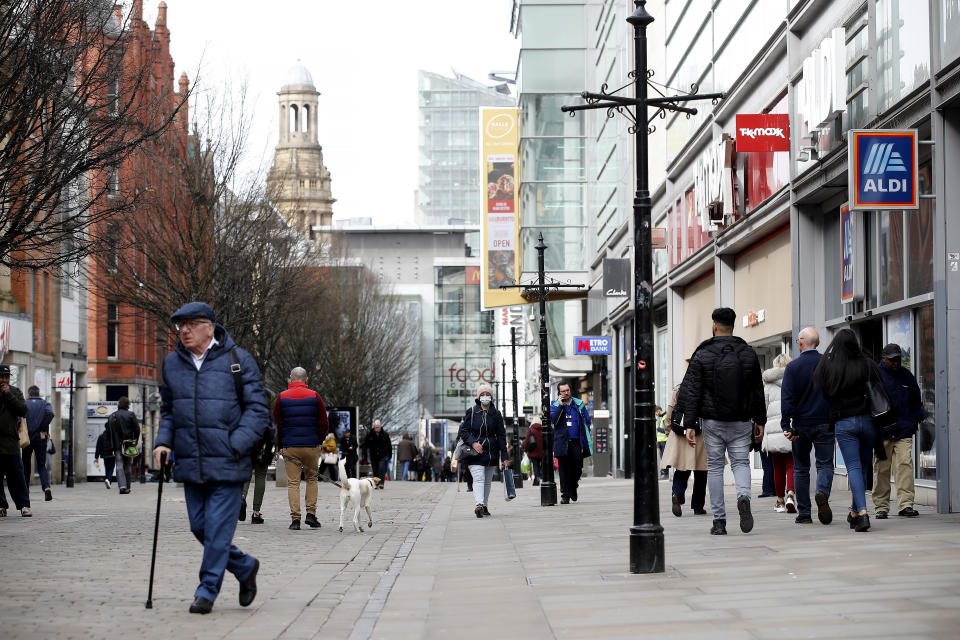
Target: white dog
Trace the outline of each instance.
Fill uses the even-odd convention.
[[[361,507],[365,508],[368,519],[368,527],[372,529],[373,523],[370,502],[374,488],[381,480],[377,478],[365,478],[359,479],[347,477],[345,459],[341,458],[338,463],[339,471],[342,485],[339,496],[340,502],[340,524],[339,531],[343,533],[344,514],[348,504],[354,509],[352,521],[356,530],[360,532],[365,531],[359,523],[359,516]]]

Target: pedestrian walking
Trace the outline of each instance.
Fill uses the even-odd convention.
[[[328,433],[320,447],[320,452],[319,475],[326,473],[328,478],[333,481],[339,481],[339,473],[338,464],[339,460],[338,451],[335,435],[332,433]]]
[[[881,430],[886,460],[874,459],[874,479],[872,496],[876,511],[874,516],[878,519],[886,519],[889,511],[891,469],[896,484],[898,515],[902,517],[917,517],[920,513],[914,509],[915,488],[912,449],[913,436],[918,431],[920,422],[926,418],[927,414],[923,407],[919,386],[913,374],[901,365],[902,353],[899,345],[891,343],[882,348],[879,372],[885,388],[897,416],[897,421]]]
[[[339,447],[345,459],[346,474],[348,478],[357,478],[357,464],[359,459],[358,446],[357,440],[348,427],[344,432]]]
[[[558,460],[558,467],[561,495],[561,504],[567,504],[571,501],[578,501],[578,485],[582,474],[583,460],[591,455],[592,449],[590,430],[591,421],[586,405],[578,398],[572,397],[570,383],[562,382],[557,386],[559,398],[551,403],[551,421],[554,427],[554,454]]]
[[[210,612],[219,593],[225,570],[239,580],[239,605],[249,607],[257,593],[256,577],[260,566],[258,559],[243,552],[232,544],[242,497],[242,485],[251,475],[251,454],[254,444],[261,439],[270,419],[258,368],[251,355],[236,345],[224,327],[216,323],[213,309],[203,302],[190,302],[170,316],[180,336],[174,351],[166,356],[162,367],[161,416],[154,452],[156,466],[161,469],[161,455],[175,452],[174,480],[183,484],[191,531],[204,548],[199,574],[200,581],[189,609],[191,613],[205,614]]]
[[[662,467],[672,466],[674,471],[671,495],[671,512],[677,517],[682,517],[682,507],[685,503],[685,496],[691,472],[694,476],[694,480],[691,501],[691,507],[695,515],[706,515],[707,458],[703,435],[691,426],[689,430],[693,437],[693,442],[688,441],[686,434],[687,430],[682,407],[678,407],[679,384],[673,390],[665,415],[665,423],[670,430],[661,463]]]
[[[327,436],[329,425],[325,406],[321,397],[307,386],[308,379],[306,370],[299,366],[291,370],[287,389],[280,393],[273,407],[273,418],[277,428],[277,435],[280,451],[284,458],[291,520],[289,530],[299,530],[301,522],[300,493],[301,470],[319,470],[320,446]],[[306,484],[305,499],[306,515],[303,522],[312,528],[319,528],[321,524],[316,517],[318,490],[318,475],[304,471]]]
[[[380,482],[376,488],[383,489],[385,480],[389,472],[388,465],[392,452],[392,444],[389,436],[384,429],[380,420],[375,420],[372,428],[364,439],[363,447],[366,452],[366,457],[370,461],[372,473],[374,477],[380,478]]]
[[[532,486],[539,486],[541,478],[541,464],[543,455],[542,422],[540,416],[533,416],[525,437],[523,447],[530,461],[531,469],[533,476]]]
[[[49,426],[54,416],[53,410],[49,402],[40,397],[39,388],[35,385],[28,387],[27,410],[26,419],[30,444],[21,451],[25,480],[28,491],[32,474],[31,469],[31,455],[36,459],[37,471],[45,497],[45,502],[53,500],[46,463],[50,431]]]
[[[656,406],[655,412],[655,416],[657,420],[656,427],[656,439],[659,456],[662,462],[668,437],[667,432],[668,428],[665,416],[667,415],[660,406]],[[669,467],[661,464],[660,477],[661,480],[669,479]]]
[[[766,410],[760,366],[756,353],[743,339],[732,335],[737,316],[733,309],[722,307],[712,311],[713,337],[701,343],[692,356],[678,395],[678,402],[683,408],[687,440],[694,443],[697,426],[702,430],[708,461],[708,485],[714,521],[710,533],[714,535],[726,535],[726,515],[723,491],[723,475],[725,456],[729,456],[730,464],[735,480],[741,532],[749,533],[755,524],[751,509],[751,474],[749,456],[752,442],[760,442],[766,420]]]
[[[474,404],[466,413],[458,431],[458,439],[478,454],[462,460],[460,466],[469,468],[471,478],[468,483],[474,494],[474,512],[477,518],[491,515],[488,506],[489,497],[495,469],[509,467],[509,461],[503,417],[494,404],[492,387],[486,384],[480,384],[477,389]]]
[[[410,480],[409,475],[411,464],[420,454],[410,434],[405,432],[397,446],[397,460],[400,470],[400,479],[405,481]]]
[[[23,517],[31,517],[29,494],[25,481],[19,434],[20,419],[27,415],[27,405],[20,389],[10,385],[10,366],[0,364],[0,517],[6,516],[9,507],[2,488],[4,477],[9,485],[12,500]]]
[[[116,461],[115,454],[112,443],[112,438],[109,430],[105,427],[99,436],[96,442],[95,449],[94,466],[99,469],[101,460],[103,461],[104,469],[104,483],[107,490],[111,489],[111,484],[113,477]]]
[[[136,447],[140,437],[140,427],[135,414],[129,410],[130,403],[128,398],[124,396],[118,400],[118,409],[107,418],[107,430],[110,434],[111,446],[114,452],[118,486],[120,494],[130,494],[132,476],[131,463],[133,456],[128,454],[128,447]]]
[[[835,426],[837,444],[843,457],[852,496],[852,504],[847,519],[850,527],[858,532],[867,532],[871,526],[866,506],[864,468],[870,459],[871,453],[878,441],[868,401],[868,382],[883,384],[876,366],[863,354],[856,334],[850,329],[844,328],[837,332],[814,371],[814,381],[829,404],[831,421]],[[877,452],[878,459],[887,458],[881,442]]]
[[[797,506],[794,488],[794,469],[792,444],[781,429],[781,395],[783,376],[790,359],[786,354],[781,353],[774,358],[773,366],[762,373],[767,420],[760,449],[769,455],[773,466],[773,478],[777,499],[774,509],[779,513],[797,513]]]
[[[265,430],[262,437],[254,445],[251,457],[253,471],[254,493],[251,517],[251,524],[263,524],[264,520],[261,511],[266,485],[266,478],[270,463],[274,461],[276,444],[275,425],[271,422]],[[241,508],[238,520],[245,521],[246,517],[247,503],[246,499],[251,481],[249,477],[243,485]]]
[[[801,524],[812,523],[810,492],[810,456],[814,454],[817,472],[815,501],[818,507],[818,520],[824,525],[832,523],[832,511],[828,502],[832,487],[834,472],[834,430],[830,418],[830,408],[819,389],[813,382],[813,374],[821,359],[821,355],[817,349],[819,345],[819,335],[813,327],[806,327],[799,332],[796,340],[800,353],[797,359],[788,363],[785,369],[781,387],[781,425],[783,433],[791,442],[794,461],[794,481],[798,514],[794,522]]]

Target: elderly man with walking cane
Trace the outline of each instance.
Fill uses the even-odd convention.
[[[190,302],[170,316],[180,334],[175,350],[164,359],[161,416],[154,452],[155,463],[161,467],[161,457],[175,453],[174,480],[183,484],[191,531],[204,547],[199,574],[200,581],[189,609],[191,613],[205,614],[210,612],[220,590],[225,570],[231,572],[239,581],[239,605],[250,606],[257,593],[256,579],[260,562],[231,544],[241,503],[242,485],[251,476],[251,450],[268,425],[269,415],[258,366],[250,354],[236,346],[224,327],[216,323],[213,309],[203,302]]]

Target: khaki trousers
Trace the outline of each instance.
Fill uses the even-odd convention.
[[[301,520],[300,501],[300,483],[301,469],[292,462],[284,460],[291,517],[294,520]],[[283,454],[297,459],[301,462],[304,468],[316,472],[319,462],[320,448],[295,447],[282,449]],[[316,514],[316,509],[318,494],[318,487],[317,474],[305,473],[306,481],[306,514]]]
[[[873,501],[877,510],[889,511],[891,465],[897,492],[898,511],[914,505],[915,493],[912,454],[912,438],[905,438],[897,440],[884,440],[884,448],[886,452],[887,460],[879,461],[874,454],[874,473]]]

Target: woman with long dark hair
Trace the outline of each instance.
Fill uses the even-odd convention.
[[[875,430],[868,400],[867,385],[868,380],[880,381],[876,365],[863,354],[857,336],[850,328],[840,330],[834,337],[815,370],[813,379],[830,405],[830,417],[835,429],[836,439],[847,469],[850,488],[852,495],[852,507],[847,519],[851,528],[859,532],[866,532],[870,527],[865,495],[865,475],[863,461],[870,460],[876,439]]]

